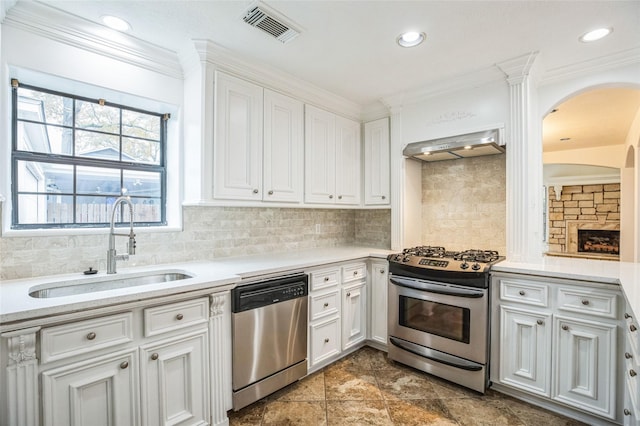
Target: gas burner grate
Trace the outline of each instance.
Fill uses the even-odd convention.
[[[453,256],[453,260],[472,262],[488,263],[496,261],[499,259],[499,255],[497,251],[483,250],[464,250],[466,251],[460,252]]]
[[[423,257],[438,258],[451,257],[447,255],[451,252],[447,252],[444,247],[436,246],[419,246],[411,248],[403,249],[403,254],[413,255]]]

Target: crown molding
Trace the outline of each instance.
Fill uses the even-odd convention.
[[[537,51],[535,52],[531,52],[521,56],[507,60],[495,65],[507,76],[507,81],[511,84],[517,84],[523,81],[530,73],[538,53]]]
[[[4,1],[0,1],[0,25],[4,20],[6,16],[8,10],[10,9],[16,4],[17,0],[2,0]]]
[[[304,80],[267,65],[246,59],[227,49],[209,40],[196,39],[192,41],[200,61],[212,65],[215,69],[227,72],[252,81],[262,86],[291,96],[318,107],[323,108],[358,121],[362,120],[362,107],[358,104],[336,94],[320,88]],[[183,61],[186,65],[189,61],[188,56],[184,54]]]
[[[156,45],[141,40],[123,33],[112,30],[106,27],[41,3],[20,1],[7,11],[3,24],[65,44],[171,77],[182,79],[183,75],[182,69],[176,53]],[[111,37],[104,37],[107,33]]]
[[[540,84],[542,86],[556,83],[594,73],[606,71],[630,65],[640,64],[640,47],[617,52],[613,54],[560,67],[553,68],[545,71],[541,77]]]

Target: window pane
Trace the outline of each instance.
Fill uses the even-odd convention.
[[[131,198],[134,205],[134,218],[135,222],[161,222],[161,198],[141,199]],[[128,220],[128,210],[125,210],[125,220]]]
[[[111,209],[113,202],[116,199],[102,196],[78,196],[76,200],[76,223],[109,223],[111,216]]]
[[[17,148],[23,151],[47,153],[67,155],[73,155],[72,148],[73,145],[71,129],[26,122],[18,122],[17,131]]]
[[[122,109],[122,134],[125,135],[160,141],[160,124],[161,118],[157,116]]]
[[[117,134],[120,134],[120,112],[119,108],[107,106],[102,106],[96,103],[76,100],[76,127],[92,130]]]
[[[92,194],[96,195],[103,194],[120,196],[121,192],[121,173],[120,169],[102,168],[95,167],[77,166],[77,187],[76,192],[79,194]]]
[[[72,126],[73,120],[73,99],[66,97],[46,93],[20,87],[18,89],[18,119],[25,119],[45,123]]]
[[[17,168],[17,181],[18,192],[65,193],[73,193],[73,166],[61,164],[40,162],[18,161]]]
[[[157,197],[161,197],[161,174],[156,172],[148,172],[125,170],[123,171],[124,183],[124,187],[127,191],[126,194],[132,196]]]
[[[73,223],[73,196],[52,195],[27,195],[20,194],[18,197],[18,220],[19,224],[66,224]]]
[[[116,161],[120,161],[119,150],[119,137],[116,135],[108,135],[99,133],[76,130],[76,156],[106,159]]]
[[[123,156],[123,161],[127,161],[151,164],[160,164],[160,143],[130,138],[123,138],[122,144]]]

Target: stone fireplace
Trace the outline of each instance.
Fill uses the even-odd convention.
[[[548,210],[549,226],[548,230],[549,254],[581,257],[619,259],[620,223],[620,184],[599,184],[595,185],[581,185],[565,186],[561,188],[549,188]]]

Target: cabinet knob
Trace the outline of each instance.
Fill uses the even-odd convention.
[[[333,199],[334,196],[333,195],[329,195],[329,199]]]
[[[626,416],[630,416],[631,414],[630,410],[625,408],[623,411],[624,415]]]
[[[384,268],[383,270],[382,268],[380,271],[381,274],[384,274],[385,272]]]
[[[629,374],[631,377],[635,377],[637,374],[635,370],[631,369],[629,372]]]
[[[268,195],[273,195],[274,191],[273,190],[269,190],[268,193]]]
[[[525,294],[526,294],[524,290],[520,290],[519,293],[520,296],[525,296]]]
[[[89,340],[94,340],[96,338],[96,334],[95,332],[91,332],[87,334],[86,338]]]
[[[631,324],[629,328],[631,332],[635,332],[637,329],[637,327],[633,324]]]
[[[253,192],[254,194],[258,194],[259,192],[259,190],[258,189],[254,189]]]
[[[569,326],[565,325],[564,324],[561,328],[566,331],[569,330]]]
[[[158,353],[154,353],[150,356],[151,360],[155,360],[154,361],[158,359],[159,358],[159,354]]]
[[[351,295],[351,293],[349,292],[345,295],[348,297],[352,296]]]
[[[182,320],[184,318],[183,314],[179,313],[181,314],[177,314],[176,317],[177,320]]]
[[[629,314],[627,312],[626,314],[625,312],[624,317],[625,319],[629,319],[633,317]]]
[[[329,342],[329,338],[325,338],[324,341],[324,343],[328,343]]]
[[[381,198],[384,200],[386,199],[386,196],[383,195]]]
[[[324,303],[323,307],[324,305],[324,308],[327,308],[329,305],[329,303]]]
[[[342,199],[342,195],[339,195],[338,198],[339,199],[341,200]]]
[[[358,275],[358,271],[354,271],[353,274],[354,276]]]
[[[125,361],[121,363],[120,366],[121,369],[125,369],[128,368],[129,364],[128,361]]]
[[[625,356],[626,359],[631,359],[632,357],[632,356],[629,352],[625,352],[624,356]]]
[[[543,325],[544,323],[544,321],[540,319],[539,319],[535,322],[539,325]]]
[[[326,282],[330,281],[329,280],[329,277],[325,277],[324,280]]]
[[[590,301],[585,299],[581,301],[582,304],[586,306],[587,304],[588,306],[590,302],[588,302]]]

